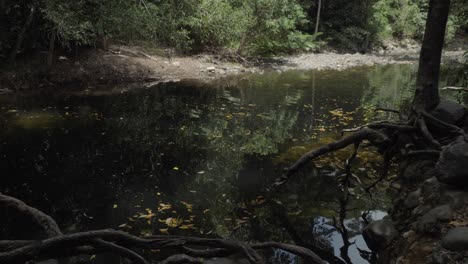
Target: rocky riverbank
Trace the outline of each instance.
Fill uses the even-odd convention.
[[[392,184],[394,191],[393,209],[389,213],[389,218],[372,223],[365,229],[364,236],[369,245],[379,253],[379,262],[404,264],[425,263],[442,264],[453,263],[468,264],[468,139],[466,135],[460,134],[461,130],[456,131],[455,127],[450,131],[445,125],[429,127],[434,134],[440,136],[440,141],[443,146],[440,156],[430,152],[418,154],[401,162],[401,171],[399,179]],[[461,127],[468,132],[468,110],[464,106],[449,102],[443,102],[431,113],[436,117],[454,126]]]
[[[248,73],[262,73],[266,71],[284,71],[291,70],[328,69],[343,70],[351,67],[381,64],[414,63],[418,58],[418,48],[400,49],[392,49],[374,54],[339,54],[331,52],[315,53],[259,59],[252,61],[230,62],[216,55],[178,56],[164,50],[154,50],[150,52],[140,47],[118,46],[112,45],[105,49],[90,49],[74,54],[65,53],[57,54],[53,67],[49,69],[45,66],[45,59],[44,54],[39,54],[33,58],[28,58],[23,64],[19,63],[16,67],[4,68],[0,74],[0,93],[22,90],[31,90],[43,87],[58,86],[75,87],[79,89],[88,88],[98,84],[109,84],[139,82],[155,82],[176,81],[184,79],[194,79],[206,81],[227,76]],[[445,60],[456,61],[463,60],[463,51],[451,51],[445,53]]]

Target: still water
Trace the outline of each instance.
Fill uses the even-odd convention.
[[[361,253],[369,250],[360,234],[364,222],[361,215],[367,211],[367,220],[383,218],[390,203],[383,190],[370,198],[356,183],[353,197],[347,207],[345,224],[349,234],[345,238],[334,225],[339,213],[339,198],[342,192],[336,177],[351,149],[320,159],[276,193],[273,198],[279,207],[268,206],[262,192],[281,174],[282,170],[310,149],[339,138],[341,129],[365,123],[376,118],[393,118],[388,114],[374,113],[375,106],[394,108],[405,106],[411,98],[416,69],[412,64],[353,68],[345,71],[295,71],[238,76],[209,83],[185,82],[133,87],[114,93],[95,93],[92,88],[83,93],[17,94],[0,96],[0,191],[18,197],[52,215],[66,232],[105,228],[122,229],[139,235],[152,234],[174,234],[231,238],[247,241],[278,241],[308,245],[320,245],[349,263],[367,263]],[[371,182],[377,175],[380,159],[371,149],[360,153],[353,171],[363,182]],[[275,251],[268,256],[270,263],[298,263],[297,258]],[[442,84],[451,78],[446,70],[442,75]],[[459,95],[449,94],[457,101]]]

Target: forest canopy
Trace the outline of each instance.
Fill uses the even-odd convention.
[[[318,19],[319,0],[188,0],[184,1],[168,0],[84,0],[76,1],[54,0],[38,0],[30,1],[2,0],[0,4],[0,58],[5,59],[13,54],[37,50],[46,50],[52,42],[57,42],[58,46],[68,49],[81,46],[96,46],[107,42],[138,43],[174,48],[183,53],[214,52],[234,52],[244,55],[266,55],[316,50],[322,45],[327,44],[341,51],[362,52],[379,47],[384,41],[394,39],[410,39],[421,40],[429,1],[421,0],[322,0]],[[448,43],[458,34],[465,35],[467,31],[468,7],[464,0],[456,0],[452,5],[452,11],[448,22],[447,37]],[[319,21],[317,34],[314,29]]]

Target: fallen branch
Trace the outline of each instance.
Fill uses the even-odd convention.
[[[447,87],[440,88],[440,90],[451,90],[463,92],[468,92],[468,88],[462,87],[447,86]]]

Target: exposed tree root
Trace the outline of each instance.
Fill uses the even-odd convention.
[[[365,140],[369,141],[369,145],[377,147],[380,153],[384,154],[384,163],[382,167],[381,177],[369,186],[364,189],[370,193],[371,189],[375,187],[387,177],[389,165],[391,161],[398,152],[406,156],[438,156],[442,147],[441,143],[435,138],[428,127],[428,125],[441,129],[457,137],[461,137],[468,142],[468,136],[461,128],[443,121],[424,111],[416,111],[414,115],[405,122],[380,121],[371,123],[355,128],[343,130],[342,133],[349,132],[353,133],[341,139],[318,148],[305,154],[296,161],[291,167],[287,168],[284,174],[274,182],[268,190],[271,191],[287,182],[289,178],[310,162],[321,156],[347,147],[352,144],[359,145]],[[404,148],[396,149],[398,138],[397,134],[405,133],[411,135],[415,142],[408,144]],[[351,158],[345,163],[346,173],[350,173],[350,161],[356,158],[358,150],[356,148]],[[401,118],[401,113],[396,110],[381,108],[377,110],[398,113]],[[424,139],[425,145],[417,141],[418,137]],[[409,146],[418,148],[409,150],[405,148]]]
[[[53,218],[15,198],[0,193],[0,208],[8,208],[34,221],[47,232],[49,238],[41,240],[0,240],[0,263],[23,263],[33,260],[40,260],[55,259],[81,255],[92,255],[107,252],[129,259],[132,263],[141,264],[149,264],[142,255],[133,250],[157,250],[170,249],[179,253],[171,256],[162,262],[167,264],[172,263],[201,263],[198,258],[226,257],[236,254],[241,254],[251,263],[263,263],[263,258],[255,251],[269,248],[280,249],[304,258],[309,263],[325,263],[320,257],[309,249],[300,246],[271,242],[252,244],[247,244],[237,241],[220,239],[202,238],[179,236],[153,236],[141,238],[122,231],[109,229],[67,234],[62,234]]]
[[[352,144],[360,143],[365,140],[369,141],[374,145],[380,147],[386,147],[390,142],[389,138],[383,133],[379,131],[373,129],[367,128],[363,128],[355,133],[345,137],[335,142],[328,144],[317,149],[309,152],[305,154],[294,164],[286,170],[285,174],[274,183],[270,188],[270,190],[276,187],[284,184],[288,181],[290,177],[311,161],[316,158],[328,153],[342,149]]]

